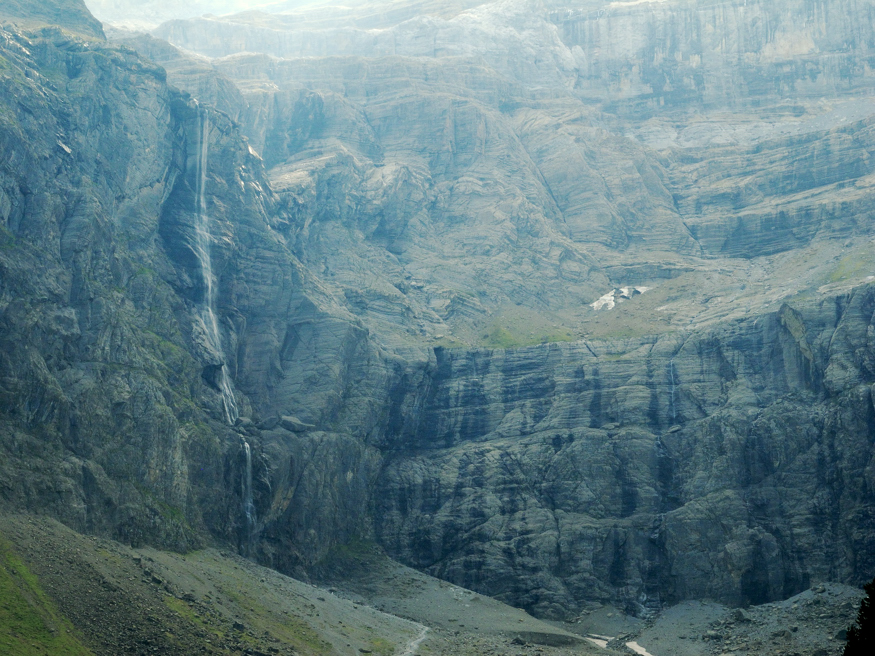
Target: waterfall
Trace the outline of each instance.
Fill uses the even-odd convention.
[[[243,510],[246,523],[246,540],[247,556],[256,520],[256,515],[252,492],[252,458],[250,444],[245,440],[243,440],[243,447],[245,458],[245,468],[244,473],[241,479],[241,496],[243,504]]]
[[[672,358],[669,364],[670,388],[670,408],[672,416],[672,420],[675,421],[677,415],[675,401],[675,393],[676,387],[674,367]]]
[[[235,397],[226,370],[217,319],[215,312],[215,291],[211,259],[211,241],[210,224],[206,206],[205,192],[208,162],[208,147],[209,119],[205,110],[200,110],[199,115],[200,123],[199,148],[197,163],[196,193],[197,197],[197,219],[195,225],[194,251],[201,267],[204,287],[204,291],[199,308],[199,317],[209,348],[219,360],[218,371],[215,381],[222,396],[225,419],[230,426],[235,423],[239,415]]]

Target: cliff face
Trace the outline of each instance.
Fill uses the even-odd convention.
[[[614,342],[557,344],[510,351],[438,352],[434,371],[409,404],[420,411],[395,436],[376,497],[378,537],[396,557],[440,576],[555,617],[580,608],[578,600],[621,598],[632,612],[687,598],[719,598],[735,604],[757,603],[805,590],[813,580],[854,577],[854,570],[871,571],[873,515],[871,449],[875,418],[872,393],[874,289],[870,286],[834,299],[782,307],[777,312],[703,333]]]
[[[288,573],[312,573],[335,545],[372,538],[406,563],[548,617],[571,616],[592,601],[615,601],[637,614],[680,599],[709,597],[740,604],[777,600],[825,579],[859,583],[873,575],[873,436],[875,432],[875,261],[871,250],[872,137],[867,4],[788,2],[779,3],[458,3],[441,9],[422,3],[171,22],[147,36],[110,31],[115,43],[86,43],[57,30],[5,26],[0,44],[0,137],[5,158],[0,177],[0,498],[11,506],[51,513],[79,530],[185,549],[209,536]]]
[[[559,6],[548,13],[548,19],[558,27],[563,44],[570,48],[578,68],[575,88],[583,95],[609,103],[612,110],[627,116],[648,117],[665,112],[665,108],[697,106],[711,109],[756,108],[773,99],[822,99],[871,90],[872,76],[866,64],[875,43],[868,27],[873,17],[870,3],[781,0],[774,2],[739,2],[677,2],[551,3]]]
[[[0,20],[9,21],[30,26],[63,26],[64,30],[71,32],[86,38],[105,40],[105,36],[100,22],[96,20],[81,0],[60,0],[44,3],[38,3],[27,0],[7,0],[0,9]]]
[[[379,33],[347,18],[295,14],[270,21],[252,15],[166,24],[155,34],[217,59],[213,72],[238,84],[247,104],[231,108],[263,155],[275,190],[298,214],[294,250],[320,277],[342,287],[347,300],[381,340],[411,339],[411,325],[440,345],[422,375],[408,374],[393,399],[378,445],[385,457],[374,495],[375,536],[395,557],[440,576],[554,617],[580,609],[587,599],[620,600],[635,612],[684,598],[707,597],[743,604],[786,596],[824,578],[853,579],[874,566],[866,560],[871,522],[871,293],[869,276],[870,134],[869,7],[855,3],[519,3],[490,4],[464,13],[380,24]],[[495,351],[482,346],[520,346],[541,340],[554,344]],[[283,59],[232,54],[238,50],[265,52]]]
[[[233,410],[252,420],[254,402],[271,417],[272,391],[282,392],[282,364],[264,353],[265,344],[275,354],[290,331],[319,333],[298,350],[286,343],[286,364],[313,359],[309,349],[354,353],[363,331],[350,316],[328,298],[284,246],[272,194],[260,163],[229,119],[166,85],[164,71],[126,49],[82,43],[50,28],[32,34],[4,30],[2,132],[4,158],[0,196],[3,242],[0,254],[2,313],[2,495],[13,506],[50,512],[72,526],[133,542],[187,548],[200,542],[204,529],[246,547],[255,522],[247,519],[246,505],[266,481],[261,443],[226,425]],[[307,391],[313,414],[334,412],[338,382],[325,376]],[[337,364],[336,379],[356,366]],[[252,401],[240,389],[251,383]],[[247,490],[247,465],[255,481]]]
[[[193,394],[185,387],[199,380],[197,361],[183,348],[182,309],[166,277],[173,268],[153,255],[159,221],[156,209],[175,181],[167,176],[172,161],[183,156],[182,140],[168,138],[174,130],[183,131],[178,96],[164,85],[163,71],[130,54],[76,41],[48,28],[32,38],[13,31],[4,31],[3,66],[3,174],[1,200],[4,244],[2,253],[3,463],[3,497],[20,505],[46,508],[78,528],[98,530],[111,526],[135,540],[146,534],[184,546],[195,538],[179,521],[161,521],[157,506],[140,518],[134,509],[144,496],[134,485],[151,483],[161,503],[184,508],[192,501],[186,468],[182,467],[182,429],[172,408]]]
[[[816,289],[831,281],[833,247],[865,251],[872,175],[867,32],[857,26],[871,24],[866,4],[832,2],[829,9],[804,3],[573,3],[503,2],[443,15],[391,20],[388,13],[377,31],[361,23],[368,14],[303,10],[273,17],[256,14],[168,22],[154,33],[190,50],[216,57],[210,76],[241,89],[241,103],[191,80],[191,66],[159,54],[174,80],[219,101],[241,124],[267,165],[275,190],[298,214],[294,253],[319,276],[340,287],[370,327],[392,336],[428,337],[442,345],[512,345],[616,334],[620,318],[593,314],[588,306],[609,291],[631,285],[651,288],[647,311],[629,323],[645,334],[739,314],[740,307],[761,312],[781,296],[768,288]],[[807,259],[822,271],[809,278],[797,256],[810,246],[820,255]],[[785,48],[789,33],[793,44],[811,43],[803,54]],[[667,291],[666,279],[681,279],[684,290]],[[658,88],[642,79],[664,79]]]

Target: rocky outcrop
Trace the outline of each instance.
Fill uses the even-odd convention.
[[[324,423],[338,414],[356,348],[367,350],[358,322],[333,301],[297,262],[274,227],[283,222],[259,161],[228,118],[167,86],[163,70],[127,50],[75,41],[57,29],[33,33],[4,31],[2,140],[5,157],[0,191],[3,244],[0,254],[0,313],[2,348],[2,498],[15,507],[49,512],[74,527],[138,544],[144,542],[183,549],[200,543],[206,531],[246,547],[255,527],[247,520],[245,478],[254,475],[257,515],[269,501],[261,483],[268,480],[258,428],[227,427],[229,392],[248,424],[282,413]],[[316,357],[323,366],[329,352],[335,352],[334,375],[323,374],[301,392]],[[324,537],[319,549],[329,549],[336,538]],[[243,458],[250,445],[255,457]],[[283,371],[295,365],[294,377]]]
[[[3,110],[2,230],[2,328],[3,497],[18,506],[46,509],[79,529],[112,530],[134,542],[149,538],[183,547],[196,540],[192,530],[172,516],[162,517],[161,508],[187,509],[193,502],[187,468],[181,465],[185,432],[172,409],[193,396],[187,385],[200,380],[197,360],[184,348],[186,329],[168,277],[174,269],[151,252],[158,228],[156,207],[173,180],[166,177],[179,143],[167,138],[171,125],[181,130],[172,109],[176,94],[165,86],[163,71],[135,56],[79,42],[54,29],[33,36],[4,31]]]
[[[155,33],[206,55],[231,55],[215,61],[215,71],[239,84],[248,105],[237,115],[269,169],[273,187],[297,217],[294,252],[321,278],[343,288],[349,307],[388,344],[415,337],[411,324],[443,347],[394,395],[385,433],[373,437],[385,460],[376,481],[374,533],[394,556],[420,569],[557,618],[583,608],[588,600],[618,600],[635,613],[685,598],[710,597],[741,605],[786,597],[821,579],[865,580],[871,496],[864,481],[871,451],[870,287],[860,287],[872,267],[862,251],[869,200],[869,110],[854,97],[868,88],[865,36],[846,52],[851,26],[871,22],[865,9],[849,3],[829,7],[836,21],[813,20],[823,5],[644,3],[556,8],[521,2],[496,4],[450,17],[384,24],[375,34],[352,22],[265,21],[253,16],[169,23]],[[514,349],[469,348],[555,340],[558,325],[587,340]],[[606,290],[638,284],[644,295],[613,293],[610,309],[591,306]],[[518,190],[520,212],[503,207]],[[829,109],[812,104],[826,95],[836,99]],[[548,316],[551,331],[525,310]],[[233,52],[256,49],[283,59]],[[677,317],[659,325],[660,312]]]
[[[59,0],[43,3],[32,2],[28,0],[6,0],[0,8],[0,21],[9,22],[30,27],[45,26],[62,26],[66,30],[87,38],[105,40],[105,36],[100,22],[94,18],[82,0]]]
[[[578,609],[582,600],[621,598],[634,613],[686,598],[717,598],[739,605],[794,595],[818,580],[864,578],[871,567],[872,496],[872,437],[875,432],[873,333],[874,290],[871,286],[837,299],[783,306],[778,312],[704,333],[608,343],[553,344],[514,351],[438,352],[435,369],[410,404],[421,411],[395,434],[376,496],[379,538],[396,557],[444,578],[557,618]]]
[[[608,13],[550,3],[454,3],[444,13],[420,15],[414,4],[268,18],[260,14],[169,23],[154,33],[219,60],[177,50],[153,37],[110,32],[124,44],[82,41],[58,29],[4,28],[0,42],[0,137],[6,158],[0,170],[0,495],[4,504],[54,515],[79,530],[182,549],[213,539],[233,543],[242,554],[303,577],[319,569],[334,547],[360,538],[376,540],[400,561],[542,615],[560,618],[607,600],[638,614],[681,599],[708,597],[743,605],[787,597],[820,580],[860,583],[873,575],[874,306],[871,243],[871,126],[866,38],[847,41],[849,25],[872,23],[860,3],[830,3],[842,20],[798,25],[796,10],[816,19],[823,3],[789,2],[774,6],[683,2],[612,4]],[[785,82],[753,87],[752,76],[787,67]],[[830,84],[836,95],[829,106],[818,101]]]
[[[387,340],[428,341],[445,346],[508,346],[615,334],[619,328],[588,307],[607,292],[630,284],[659,289],[666,279],[686,279],[684,293],[651,293],[647,316],[633,319],[646,334],[697,322],[693,307],[709,305],[709,319],[768,309],[751,284],[819,288],[836,273],[827,269],[798,284],[804,273],[775,274],[776,269],[799,266],[783,262],[761,279],[747,260],[813,249],[823,253],[825,237],[864,249],[872,171],[868,147],[869,119],[865,36],[851,40],[852,25],[871,22],[864,7],[849,3],[830,4],[831,22],[814,20],[824,12],[810,3],[722,5],[682,2],[557,6],[551,3],[506,2],[408,20],[386,13],[376,32],[362,22],[367,12],[300,11],[274,17],[252,14],[166,23],[154,33],[187,49],[221,57],[211,72],[241,88],[243,104],[229,110],[265,159],[275,190],[298,218],[292,234],[295,254],[320,277],[341,288],[359,317]],[[802,62],[811,70],[788,86],[754,85]],[[171,78],[195,93],[204,89],[167,57]],[[787,33],[814,44],[804,55],[784,48]],[[635,75],[668,80],[657,92]],[[728,272],[721,283],[705,272]],[[671,91],[701,77],[688,91]],[[813,258],[821,267],[833,254]],[[657,308],[676,317],[663,322]]]

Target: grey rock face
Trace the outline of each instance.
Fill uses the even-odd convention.
[[[775,2],[747,2],[739,0],[726,3],[675,1],[646,3],[644,7],[631,3],[558,3],[547,19],[558,26],[562,41],[572,51],[578,71],[576,86],[584,93],[611,102],[618,113],[645,116],[659,114],[665,106],[756,107],[764,98],[821,99],[872,88],[872,75],[860,64],[874,43],[869,29],[871,10],[869,3],[839,2],[827,4],[816,0],[779,0]]]
[[[307,349],[357,343],[354,318],[325,299],[272,227],[275,202],[260,164],[227,117],[200,106],[166,85],[163,71],[127,50],[77,41],[55,29],[36,33],[4,31],[2,140],[5,157],[2,172],[3,247],[0,253],[0,313],[2,348],[2,498],[12,506],[50,512],[75,527],[135,543],[146,542],[183,549],[200,543],[205,529],[227,540],[250,538],[244,515],[242,440],[252,441],[256,485],[266,480],[262,445],[257,438],[223,427],[223,402],[218,375],[229,376],[244,416],[299,413],[291,392],[276,403],[270,392],[283,377],[279,351],[294,316],[302,336],[312,324],[325,326],[314,344],[286,345],[286,362],[313,360]],[[354,366],[307,389],[310,415],[322,419],[338,405],[337,379]],[[205,337],[202,311],[208,282],[213,286],[220,343]],[[199,254],[199,188],[203,190],[210,269]],[[242,390],[251,380],[256,392],[250,399]],[[260,487],[257,505],[268,498]],[[267,356],[262,345],[277,346]]]
[[[53,514],[80,530],[186,549],[209,534],[274,567],[306,577],[334,547],[357,538],[375,539],[402,562],[548,617],[567,617],[594,601],[615,601],[637,614],[680,599],[708,597],[743,605],[787,597],[820,580],[859,582],[872,576],[875,343],[871,203],[871,127],[866,4],[849,2],[817,3],[675,3],[598,6],[519,2],[455,4],[440,15],[421,16],[406,3],[376,16],[371,9],[267,17],[257,14],[170,23],[154,33],[214,61],[145,36],[110,32],[126,45],[88,44],[56,30],[3,29],[0,58],[0,227],[0,496],[6,504]],[[240,409],[240,421],[226,425],[228,393]]]
[[[867,234],[869,111],[854,96],[869,93],[865,34],[844,51],[854,25],[871,23],[866,10],[850,3],[830,6],[831,21],[813,20],[822,5],[669,3],[540,9],[527,3],[506,3],[440,20],[420,19],[371,34],[355,24],[275,22],[270,30],[258,16],[167,24],[156,34],[211,56],[256,49],[284,59],[234,55],[215,61],[215,70],[239,84],[248,105],[237,114],[269,169],[275,191],[296,211],[295,252],[320,278],[342,288],[350,308],[391,345],[417,321],[427,335],[449,334],[466,345],[499,336],[519,345],[509,305],[530,309],[599,339],[510,350],[438,348],[420,378],[408,378],[376,443],[386,457],[374,497],[375,535],[399,560],[545,615],[563,616],[592,599],[620,601],[635,612],[684,598],[709,597],[744,605],[789,596],[816,580],[863,578],[871,500],[866,489],[845,484],[861,478],[871,456],[870,289],[855,287],[826,262],[868,260],[854,249]],[[608,311],[568,314],[624,283],[657,287]],[[562,253],[553,267],[538,255],[518,257],[539,248]],[[519,189],[520,212],[495,213]],[[542,326],[528,316],[520,322],[537,342]],[[815,110],[811,100],[836,97],[836,107]],[[676,313],[669,327],[651,323],[661,312]],[[469,299],[439,291],[453,288],[478,291]],[[714,285],[713,275],[734,278],[728,286]],[[810,285],[812,297],[787,300]],[[831,251],[838,238],[848,251]]]
[[[397,434],[377,494],[378,537],[395,556],[449,580],[557,617],[577,608],[574,600],[622,597],[630,611],[685,598],[718,598],[737,605],[794,595],[815,580],[854,577],[853,569],[870,570],[871,544],[861,537],[872,530],[872,497],[867,493],[873,430],[871,331],[875,298],[869,286],[845,297],[839,327],[824,319],[822,302],[798,307],[786,305],[776,313],[701,334],[609,343],[555,344],[511,351],[439,352],[436,367],[415,405],[422,408],[417,421]],[[861,359],[849,367],[844,341],[850,337]]]
[[[387,12],[375,33],[364,12],[299,11],[273,17],[255,14],[168,23],[154,33],[200,54],[220,55],[207,79],[234,81],[242,92],[242,104],[234,106],[191,76],[191,65],[164,58],[174,82],[221,101],[265,159],[274,188],[294,216],[289,235],[296,256],[320,278],[341,289],[354,312],[385,340],[428,341],[445,346],[508,346],[615,334],[620,326],[589,309],[608,290],[632,284],[658,289],[635,330],[645,334],[754,311],[786,297],[767,288],[819,289],[835,272],[823,270],[810,278],[781,256],[813,247],[818,268],[832,257],[824,237],[865,249],[871,170],[868,145],[870,80],[865,35],[850,38],[855,26],[872,23],[865,6],[833,2],[828,23],[814,19],[820,10],[803,2],[715,6],[707,3],[676,2],[602,6],[507,2],[408,20]],[[683,293],[670,292],[662,282],[681,277]],[[754,84],[755,80],[773,81],[788,66],[787,83]],[[666,80],[657,90],[651,78]]]
[[[0,20],[35,26],[63,25],[68,30],[87,38],[96,38],[103,41],[105,37],[101,23],[90,13],[83,0],[54,0],[44,3],[32,2],[28,0],[6,0],[0,8]]]
[[[197,538],[181,522],[163,521],[155,504],[145,511],[137,484],[157,491],[157,498],[169,507],[185,508],[192,502],[187,471],[178,466],[182,453],[181,427],[171,408],[187,395],[162,394],[181,379],[190,379],[197,362],[170,341],[183,339],[169,287],[161,277],[162,261],[149,268],[142,254],[157,229],[157,218],[143,207],[160,200],[174,148],[171,140],[163,140],[172,121],[173,94],[163,83],[163,71],[134,57],[100,47],[87,47],[54,30],[32,39],[13,32],[4,32],[3,194],[5,198],[2,301],[4,497],[26,507],[45,508],[77,527],[99,531],[112,529],[135,542],[147,535],[184,547]],[[132,90],[125,79],[140,79],[141,87]],[[165,309],[150,321],[150,309],[156,305]],[[131,246],[123,251],[118,246],[120,233]],[[114,121],[116,130],[98,130]]]

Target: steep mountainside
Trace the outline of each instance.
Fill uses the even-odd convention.
[[[286,332],[289,316],[322,329],[313,348],[327,340],[353,350],[363,329],[325,294],[289,252],[275,226],[282,222],[261,165],[230,120],[166,85],[164,71],[126,49],[75,40],[55,28],[27,34],[11,29],[4,31],[2,60],[4,164],[0,197],[3,237],[0,265],[3,451],[2,496],[17,507],[47,510],[77,529],[109,534],[126,541],[186,548],[200,543],[204,528],[245,548],[256,517],[248,508],[253,491],[267,485],[261,444],[228,427],[238,416],[259,417],[237,383],[252,377],[267,410],[270,406],[269,380],[276,377],[260,348]],[[325,404],[337,403],[327,390]]]
[[[264,564],[302,576],[324,573],[335,547],[372,539],[404,563],[549,618],[565,618],[607,601],[638,615],[683,599],[710,598],[738,605],[784,599],[824,580],[859,584],[875,575],[875,259],[873,226],[872,2],[812,1],[508,2],[352,4],[342,9],[290,4],[281,12],[170,21],[148,35],[108,29],[112,41],[82,41],[59,29],[4,25],[0,47],[0,135],[7,158],[0,167],[0,449],[0,498],[11,507],[47,512],[80,531],[179,549],[219,539]]]
[[[738,308],[763,309],[777,297],[829,282],[835,246],[868,253],[870,182],[868,37],[855,26],[872,23],[865,3],[831,3],[826,22],[823,3],[692,3],[573,3],[562,11],[539,3],[501,2],[446,17],[428,15],[363,27],[344,12],[302,11],[275,16],[254,14],[169,22],[154,33],[192,51],[215,57],[214,70],[240,87],[246,103],[226,104],[264,158],[277,192],[301,212],[295,252],[319,276],[341,287],[367,322],[383,332],[423,334],[442,345],[507,346],[616,333],[618,318],[598,315],[588,306],[614,288],[650,287],[643,316],[633,322],[644,334],[738,314]],[[846,241],[815,245],[825,255],[806,258],[803,264],[781,258],[828,236]],[[788,38],[808,45],[803,53],[780,48]],[[815,276],[799,269],[824,267]]]
[[[64,0],[42,3],[32,2],[28,0],[5,0],[3,6],[0,10],[0,19],[13,21],[19,25],[36,26],[58,25],[81,36],[106,40],[101,23],[94,18],[83,3],[72,0]]]

